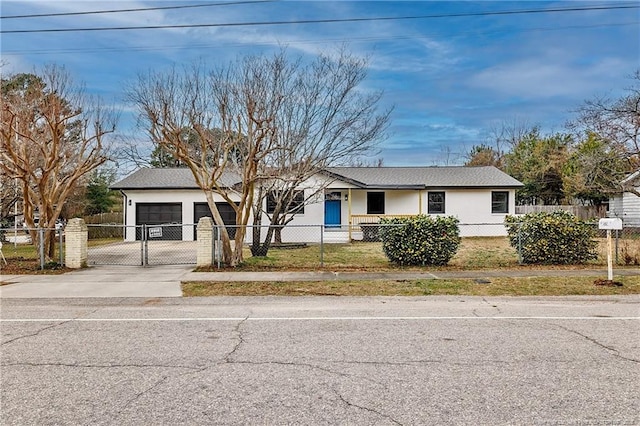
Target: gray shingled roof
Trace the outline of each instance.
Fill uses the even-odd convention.
[[[441,167],[332,167],[325,170],[327,174],[339,180],[351,183],[361,188],[394,189],[409,188],[413,189],[436,188],[521,187],[522,183],[496,168],[491,166],[483,167]],[[182,168],[161,169],[143,168],[113,185],[111,189],[198,189],[190,169]],[[241,183],[241,179],[238,174],[231,172],[225,172],[222,181],[223,186],[230,187]]]
[[[199,189],[195,182],[193,175],[190,169],[186,168],[142,168],[125,178],[111,186],[112,189]],[[221,180],[222,187],[231,187],[242,182],[238,174],[231,172],[225,172]]]
[[[492,166],[467,167],[463,166],[435,166],[431,167],[331,167],[326,170],[328,174],[336,178],[364,188],[390,189],[395,188],[445,188],[510,187],[522,187],[522,183],[507,174]]]

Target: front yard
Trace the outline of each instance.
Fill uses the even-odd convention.
[[[334,271],[368,271],[372,272],[421,270],[426,267],[413,267],[391,264],[385,256],[380,242],[354,242],[350,244],[325,244],[321,247],[318,243],[294,248],[271,248],[266,257],[252,257],[248,248],[244,249],[245,263],[234,269],[245,271],[327,270]],[[520,269],[553,268],[606,268],[606,240],[602,238],[598,239],[598,258],[583,265],[519,265],[517,250],[510,246],[506,237],[463,237],[460,248],[448,265],[439,267],[425,266],[432,270],[464,270],[514,268]],[[39,266],[38,255],[33,245],[5,243],[2,249],[9,265],[0,265],[1,272],[9,274],[30,273],[38,273]],[[640,239],[626,237],[618,242],[618,253],[616,267],[633,266],[637,267],[640,262]],[[122,241],[116,238],[89,239],[89,248]],[[56,244],[56,261],[59,257],[59,246]],[[215,266],[207,270],[214,271],[218,270]],[[195,265],[195,254],[192,261]]]
[[[249,271],[272,270],[315,270],[321,268],[320,260],[322,255],[323,269],[334,271],[380,271],[419,270],[425,267],[410,267],[391,264],[385,256],[380,242],[354,242],[350,244],[325,244],[321,250],[320,245],[311,245],[301,248],[271,248],[267,257],[251,257],[249,250],[245,249],[245,263],[237,269]],[[460,248],[448,265],[439,267],[426,266],[430,269],[443,269],[447,270],[517,268],[575,268],[586,267],[590,268],[606,266],[607,258],[606,239],[598,239],[598,258],[582,265],[519,265],[517,250],[510,246],[507,237],[468,237],[463,239]],[[618,254],[618,266],[637,266],[640,255],[640,240],[628,239],[620,240]]]

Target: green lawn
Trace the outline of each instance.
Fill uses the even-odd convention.
[[[463,237],[460,248],[448,265],[434,269],[487,269],[519,267],[517,251],[509,245],[508,239],[504,237]],[[382,271],[387,270],[407,270],[420,269],[420,267],[406,267],[390,264],[384,253],[380,242],[354,242],[350,244],[324,244],[322,256],[324,269],[339,271],[344,270]],[[311,244],[301,248],[271,248],[266,257],[252,257],[248,249],[244,251],[245,262],[239,269],[252,271],[267,270],[313,270],[321,268],[321,253],[319,244]],[[618,265],[638,265],[640,257],[640,240],[620,240]],[[606,239],[598,239],[598,259],[588,262],[585,266],[596,267],[606,265]]]

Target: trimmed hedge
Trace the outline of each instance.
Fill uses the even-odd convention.
[[[432,217],[424,215],[420,215],[412,218],[384,218],[380,220],[379,234],[385,254],[391,262],[403,265],[446,265],[458,250],[461,239],[459,235],[458,220],[454,217]]]
[[[522,264],[580,264],[597,258],[597,241],[594,240],[597,228],[581,220],[571,213],[563,211],[556,211],[550,213],[544,212],[527,214],[523,216],[506,216],[505,223],[511,246],[519,250]]]

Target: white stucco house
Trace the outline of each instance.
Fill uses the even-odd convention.
[[[431,167],[332,167],[320,172],[301,187],[301,191],[317,193],[298,213],[284,231],[283,238],[297,240],[306,239],[310,242],[319,240],[321,231],[325,242],[347,241],[362,238],[361,224],[377,223],[382,217],[398,217],[422,214],[454,216],[460,220],[462,236],[478,236],[507,235],[503,225],[505,215],[515,214],[515,191],[522,183],[494,167],[435,166]],[[201,217],[210,215],[204,194],[197,186],[189,169],[141,169],[112,186],[124,194],[126,235],[127,240],[140,239],[140,231],[136,231],[135,225],[181,224],[178,232],[165,237],[171,239],[194,240],[195,225]],[[217,205],[227,225],[235,225],[235,218],[232,208],[217,195]],[[240,176],[228,172],[224,177],[224,185],[229,188],[240,186]]]
[[[622,219],[624,227],[640,227],[640,197],[630,192],[622,192],[615,195],[609,199],[609,208],[607,212],[607,217],[616,217]],[[623,187],[632,187],[636,190],[640,191],[640,170],[639,170],[627,176],[621,183]]]

